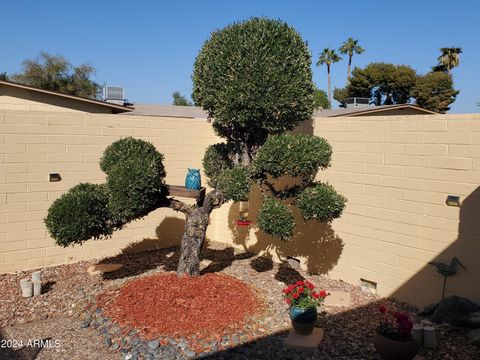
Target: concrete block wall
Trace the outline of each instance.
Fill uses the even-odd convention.
[[[165,156],[165,164],[167,171],[166,183],[183,184],[188,167],[200,168],[205,146],[216,141],[212,129],[204,120],[77,113],[56,113],[12,111],[0,111],[0,273],[113,255],[126,250],[134,251],[167,246],[178,243],[184,216],[169,209],[160,209],[137,221],[130,224],[107,240],[88,241],[84,245],[65,248],[58,247],[48,235],[43,223],[47,210],[53,201],[70,188],[80,182],[103,183],[106,175],[100,170],[99,161],[104,149],[114,141],[122,137],[133,136],[152,142]],[[63,179],[59,182],[49,182],[49,173],[59,173]]]
[[[480,302],[480,189],[480,115],[458,115],[400,116],[353,118],[317,118],[302,125],[297,131],[325,137],[333,147],[332,167],[319,173],[318,180],[329,182],[349,200],[343,216],[330,224],[303,223],[297,213],[299,231],[291,243],[283,243],[264,234],[254,226],[247,229],[234,226],[238,215],[238,204],[229,203],[215,212],[207,234],[209,238],[269,256],[274,260],[284,260],[288,255],[298,258],[306,269],[356,284],[362,279],[375,282],[380,295],[397,297],[420,306],[437,301],[441,297],[442,278],[428,262],[433,261],[447,262],[457,256],[469,271],[459,270],[458,274],[447,279],[447,294],[456,294],[469,297]],[[115,233],[111,240],[89,241],[82,246],[64,249],[56,246],[45,230],[43,220],[52,201],[73,186],[83,181],[103,182],[106,176],[100,171],[98,162],[105,147],[117,139],[127,136],[139,137],[152,142],[165,156],[168,184],[183,184],[187,167],[200,167],[205,147],[218,141],[209,124],[204,120],[96,114],[71,114],[13,111],[0,111],[0,272],[5,272],[113,255],[123,251],[133,251],[170,245],[178,242],[183,230],[183,217],[168,209],[161,209]],[[258,190],[254,188],[250,200],[250,217],[254,220],[260,204]],[[446,206],[445,202],[448,195],[460,196],[461,207]],[[54,183],[48,182],[48,173],[59,172],[63,181]]]
[[[469,271],[458,268],[458,274],[447,279],[446,295],[456,294],[480,301],[480,143],[480,114],[446,115],[337,118],[315,118],[312,130],[305,126],[301,131],[325,137],[333,147],[332,166],[318,175],[318,180],[329,182],[349,200],[342,218],[334,220],[331,227],[302,222],[297,213],[298,233],[290,244],[263,235],[255,229],[236,228],[233,223],[238,216],[238,207],[234,204],[218,210],[216,238],[263,254],[276,260],[292,256],[300,260],[304,268],[355,284],[360,284],[362,279],[376,283],[378,294],[396,297],[419,306],[437,302],[441,296],[443,279],[429,262],[433,261],[448,263],[457,256]],[[253,219],[258,210],[260,197],[256,194],[250,197],[250,208]],[[461,207],[446,206],[447,195],[460,196]]]

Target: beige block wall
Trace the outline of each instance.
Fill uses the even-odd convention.
[[[285,243],[265,235],[254,228],[246,229],[235,227],[234,222],[238,215],[238,206],[232,203],[217,212],[216,239],[235,244],[276,259],[285,259],[288,255],[300,259],[304,268],[358,285],[361,279],[376,282],[379,294],[386,296],[393,296],[420,306],[438,301],[441,296],[443,279],[428,262],[432,261],[449,262],[454,257],[458,257],[468,270],[459,269],[458,274],[447,279],[447,295],[456,294],[480,301],[480,153],[480,115],[433,115],[339,118],[315,118],[313,128],[305,125],[301,131],[325,137],[333,147],[332,167],[318,174],[318,180],[329,182],[349,200],[342,217],[330,225],[311,222],[303,223],[297,213],[298,225],[294,241]],[[259,193],[250,196],[250,212],[254,219],[259,207]],[[449,207],[445,202],[448,195],[460,196],[462,207]]]
[[[100,183],[105,181],[105,175],[100,169],[98,164],[104,148],[121,137],[133,136],[152,142],[165,156],[167,175],[166,182],[172,184],[183,184],[188,167],[200,168],[205,147],[216,140],[210,125],[202,120],[125,116],[118,115],[5,111],[0,111],[0,273],[93,258],[114,255],[122,251],[134,251],[169,246],[178,243],[183,229],[183,216],[169,209],[161,209],[153,212],[143,219],[133,222],[107,240],[89,241],[82,246],[63,248],[56,246],[48,234],[43,223],[48,208],[55,199],[79,182],[89,182]],[[49,173],[60,173],[62,180],[58,182],[49,182]]]
[[[303,125],[297,131],[322,136],[329,140],[334,150],[332,166],[319,174],[318,179],[329,182],[348,198],[348,204],[343,216],[331,224],[303,223],[296,213],[299,226],[293,242],[283,243],[264,234],[253,226],[247,229],[235,227],[239,205],[230,203],[215,212],[207,237],[282,260],[289,256],[299,258],[308,270],[356,284],[362,279],[376,282],[380,295],[399,297],[418,305],[436,302],[441,295],[442,279],[428,261],[449,262],[455,255],[468,267],[468,273],[462,271],[447,280],[447,294],[454,293],[480,301],[480,226],[478,221],[480,195],[480,115],[454,115],[420,116],[405,116],[350,118],[318,118]],[[56,246],[47,234],[42,221],[51,202],[71,187],[82,181],[103,182],[105,178],[98,165],[103,149],[117,139],[127,136],[139,137],[152,142],[166,156],[167,183],[183,184],[187,167],[200,167],[205,147],[218,141],[208,123],[203,120],[94,114],[42,113],[0,110],[0,272],[4,272],[117,254],[122,251],[133,251],[170,245],[178,242],[182,233],[183,217],[168,209],[157,210],[145,218],[128,225],[108,240],[90,241],[81,246],[64,249]],[[250,217],[254,220],[260,204],[258,192],[255,188],[250,198]],[[449,207],[444,203],[448,194],[461,196],[462,207]],[[62,174],[62,181],[57,183],[47,182],[50,171]]]

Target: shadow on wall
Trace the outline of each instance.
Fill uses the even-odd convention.
[[[343,242],[335,233],[330,224],[326,223],[319,223],[314,220],[305,222],[296,208],[293,209],[296,225],[294,237],[289,241],[282,241],[265,233],[257,228],[255,221],[257,218],[262,201],[262,196],[257,186],[254,186],[249,198],[249,213],[248,218],[253,221],[251,227],[236,226],[236,222],[239,218],[239,203],[230,204],[228,219],[229,227],[231,231],[233,243],[247,251],[262,255],[264,257],[273,259],[276,261],[286,261],[289,256],[301,260],[302,265],[308,272],[316,274],[327,274],[337,263],[343,251]]]
[[[468,196],[463,200],[460,210],[458,230],[458,237],[451,245],[445,244],[445,249],[435,258],[427,260],[449,264],[454,257],[458,258],[467,269],[467,271],[457,265],[457,274],[447,277],[446,284],[445,297],[455,295],[466,297],[480,304],[480,293],[477,288],[480,281],[480,186]],[[415,304],[426,305],[439,302],[442,296],[443,276],[439,274],[434,266],[427,264],[413,274],[411,278],[393,292],[392,296]],[[437,246],[441,240],[431,240],[425,242]]]

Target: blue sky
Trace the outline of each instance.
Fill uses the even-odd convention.
[[[22,59],[37,57],[41,50],[64,56],[76,65],[87,62],[97,67],[96,82],[124,86],[127,98],[132,102],[145,103],[171,103],[171,92],[178,90],[187,95],[191,94],[191,76],[194,59],[211,32],[235,21],[261,16],[282,19],[297,29],[308,42],[315,64],[319,54],[326,46],[338,48],[349,36],[359,39],[366,52],[353,58],[354,65],[362,67],[369,63],[380,61],[410,65],[420,73],[427,72],[436,62],[440,47],[458,46],[463,48],[460,67],[453,70],[455,85],[461,92],[452,108],[452,113],[467,113],[480,112],[476,102],[480,101],[480,73],[478,67],[480,56],[480,2],[476,0],[449,1],[441,0],[408,0],[394,2],[371,0],[315,1],[259,0],[225,1],[217,0],[187,1],[105,1],[13,0],[2,3],[0,71],[10,73],[20,71]],[[339,87],[345,86],[347,62],[343,61],[332,66],[332,85]],[[326,69],[313,66],[314,80],[319,88],[327,89]]]

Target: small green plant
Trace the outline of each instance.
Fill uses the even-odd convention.
[[[315,285],[311,282],[307,280],[304,281],[300,280],[294,284],[290,285],[283,290],[283,296],[285,301],[288,305],[293,306],[300,308],[310,308],[319,306],[323,303],[325,299],[329,294],[324,290],[315,291]]]

